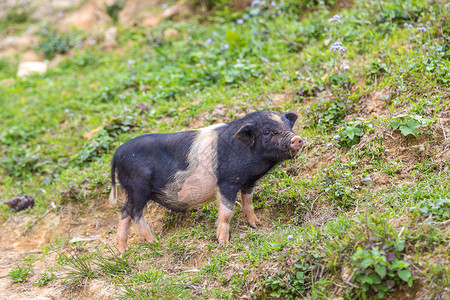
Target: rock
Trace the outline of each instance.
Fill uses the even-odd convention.
[[[22,51],[28,49],[34,48],[35,47],[38,40],[38,37],[33,35],[27,34],[20,36],[13,36],[7,37],[1,41],[0,42],[0,57],[3,56],[8,56],[14,54],[18,51]]]
[[[28,76],[33,73],[39,73],[41,74],[46,72],[48,67],[48,61],[44,61],[42,62],[21,62],[19,65],[18,69],[17,76],[22,78]]]
[[[28,62],[35,61],[42,61],[44,58],[43,54],[34,52],[35,51],[26,51],[28,52],[24,52],[20,57],[20,61],[30,61]]]
[[[60,26],[59,26],[62,31],[68,31],[74,27],[85,31],[94,34],[103,31],[108,25],[112,23],[112,19],[110,17],[106,12],[105,5],[102,1],[89,0],[84,4],[80,8],[80,9],[69,14],[63,19],[60,22]]]
[[[165,30],[163,34],[165,38],[169,38],[177,36],[179,33],[179,31],[173,28],[169,28]]]
[[[79,6],[84,0],[34,0],[32,1],[26,0],[26,2],[30,2],[30,6],[33,10],[32,16],[34,19],[39,21],[53,19],[56,14],[62,10],[66,10],[75,7]]]
[[[158,14],[152,13],[154,12],[149,12],[145,14],[141,23],[141,25],[146,26],[152,27],[153,28],[157,26],[163,19],[170,19],[176,16],[183,15],[187,15],[190,11],[189,7],[180,3],[176,3]]]
[[[126,28],[129,28],[134,26],[136,22],[138,22],[143,12],[145,12],[148,8],[153,7],[160,3],[160,0],[128,0],[123,8],[119,14],[118,19],[120,24]]]
[[[162,19],[162,18],[160,14],[155,14],[151,12],[150,12],[146,14],[145,14],[141,23],[142,26],[146,26],[149,27],[154,28],[158,26]]]
[[[110,48],[116,45],[117,33],[117,28],[115,27],[111,27],[107,29],[104,34],[104,42],[103,47],[106,48]]]
[[[10,208],[18,212],[19,211],[26,209],[30,207],[33,207],[35,202],[33,198],[29,196],[25,195],[25,196],[14,197],[7,202],[6,203]]]
[[[247,7],[251,5],[252,0],[233,0],[232,2],[232,6],[233,10],[238,11],[242,11],[246,9]]]
[[[174,17],[178,15],[185,14],[189,13],[190,10],[189,9],[187,6],[180,3],[177,3],[173,5],[164,10],[161,14],[161,17],[164,19],[169,19]]]

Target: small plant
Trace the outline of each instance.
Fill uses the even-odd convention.
[[[395,117],[394,119],[390,124],[391,128],[395,131],[395,130],[399,129],[401,133],[405,136],[412,135],[418,139],[419,132],[418,127],[426,127],[434,121],[432,119],[426,118],[416,115],[409,116],[404,114],[402,114]]]
[[[35,285],[40,287],[46,285],[54,280],[55,276],[55,274],[53,273],[43,273],[40,278],[39,281],[34,284]]]
[[[88,141],[85,144],[80,150],[71,157],[71,161],[74,165],[81,166],[85,165],[87,163],[91,162],[105,153],[109,153],[108,152],[114,141],[114,137],[130,130],[131,130],[134,125],[132,120],[133,116],[127,116],[125,117],[118,117],[111,120],[105,127],[100,130]]]
[[[434,200],[424,200],[419,202],[416,207],[411,207],[409,211],[420,211],[424,217],[432,216],[436,217],[438,221],[444,221],[450,219],[450,199],[445,199],[441,198]]]
[[[387,294],[393,291],[395,287],[407,283],[410,288],[413,282],[412,275],[408,267],[412,264],[404,259],[405,240],[400,237],[402,231],[399,233],[390,225],[382,215],[371,214],[371,215],[356,221],[361,224],[355,228],[355,238],[352,243],[357,243],[357,247],[348,254],[349,260],[348,262],[352,269],[352,275],[350,278],[352,288],[348,290],[348,296],[366,299],[370,298],[381,299]]]
[[[128,260],[127,261],[128,256],[124,257],[118,256],[112,247],[108,247],[107,250],[111,255],[110,257],[104,255],[104,253],[96,253],[93,263],[99,267],[99,272],[101,272],[108,276],[112,274],[125,274],[131,272],[131,266]]]
[[[350,105],[348,99],[335,99],[331,100],[327,100],[316,102],[310,105],[310,106],[304,114],[308,120],[309,125],[311,128],[316,127],[323,127],[324,129],[328,129],[335,125],[339,124],[344,117],[349,113],[350,109]]]
[[[47,59],[52,59],[58,54],[65,54],[80,41],[82,37],[79,33],[75,32],[65,33],[60,33],[56,31],[43,28],[40,34],[40,41],[38,45],[35,50],[35,52],[42,52]]]
[[[309,264],[296,263],[291,271],[292,272],[282,271],[277,272],[274,276],[266,277],[264,285],[265,291],[272,297],[286,299],[296,299],[300,296],[305,296],[307,291],[310,289],[312,277],[310,272],[316,267]]]
[[[337,134],[335,137],[339,142],[341,146],[346,147],[350,147],[359,143],[360,139],[364,134],[363,130],[366,127],[372,128],[372,124],[366,121],[360,120],[354,120],[356,121],[351,121],[346,124],[338,129]]]
[[[105,8],[108,15],[112,18],[114,22],[117,22],[119,13],[121,11],[125,4],[125,1],[119,0],[113,0],[115,1],[111,4],[113,5],[105,5]]]
[[[20,11],[16,9],[11,9],[6,16],[6,23],[13,24],[25,23],[28,19],[28,15],[26,11]]]
[[[357,188],[354,183],[356,179],[353,174],[353,169],[355,165],[351,164],[344,164],[337,162],[325,170],[325,174],[322,176],[321,185],[325,193],[327,198],[335,203],[340,207],[344,209],[350,208],[354,206],[358,197],[357,194]]]
[[[378,59],[371,62],[367,65],[366,64],[367,69],[368,67],[366,84],[371,85],[378,82],[383,74],[387,72],[388,68],[385,62],[384,62],[379,59]]]
[[[26,281],[28,275],[30,274],[31,270],[31,266],[27,266],[27,267],[16,264],[16,267],[11,270],[8,275],[10,276],[11,280],[15,281],[13,282],[20,283]]]
[[[367,293],[375,293],[377,298],[382,298],[397,285],[398,285],[405,281],[411,287],[414,279],[411,277],[411,273],[408,269],[410,263],[406,261],[398,259],[394,253],[383,250],[376,247],[369,249],[358,248],[351,258],[352,259],[351,266],[354,267],[354,274],[351,280],[359,284],[363,295],[367,295]],[[402,241],[398,241],[395,245],[397,252],[400,252],[404,247]]]
[[[60,264],[64,265],[68,270],[64,279],[68,280],[74,284],[80,283],[79,282],[84,279],[92,279],[96,276],[94,268],[92,266],[92,254],[87,254],[79,255],[74,252],[67,255],[59,252],[59,259]]]

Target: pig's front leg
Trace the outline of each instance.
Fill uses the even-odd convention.
[[[227,244],[229,241],[229,229],[231,220],[234,212],[236,196],[237,196],[237,192],[229,192],[227,193],[223,191],[219,191],[217,194],[217,199],[219,203],[219,214],[218,219],[217,238],[220,244]]]
[[[260,225],[262,224],[255,214],[254,212],[254,208],[252,204],[253,189],[242,189],[241,192],[242,205],[242,210],[244,218],[246,218],[248,222],[252,227],[256,228],[256,225]]]

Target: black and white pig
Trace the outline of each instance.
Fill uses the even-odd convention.
[[[248,114],[243,118],[232,122],[190,131],[160,134],[146,134],[126,142],[117,149],[112,160],[111,176],[113,190],[111,195],[116,196],[115,169],[120,183],[127,195],[127,200],[121,211],[121,219],[118,226],[117,243],[119,251],[123,254],[127,249],[127,241],[131,220],[135,222],[141,236],[149,243],[153,242],[154,236],[143,216],[143,211],[148,201],[152,200],[172,210],[182,212],[198,207],[216,198],[219,204],[217,236],[219,243],[227,243],[229,239],[229,226],[234,210],[238,192],[241,192],[241,204],[244,216],[251,226],[262,225],[253,211],[252,194],[255,183],[273,167],[284,160],[293,158],[301,147],[303,142],[301,138],[293,133],[293,126],[298,117],[295,113],[280,113],[268,111],[258,111]]]

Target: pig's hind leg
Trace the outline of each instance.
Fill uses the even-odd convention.
[[[146,242],[151,243],[154,241],[154,236],[151,231],[149,226],[145,220],[143,216],[143,211],[148,201],[150,196],[150,192],[145,190],[133,190],[130,188],[124,187],[127,192],[128,199],[124,206],[121,210],[121,219],[119,223],[119,227],[117,237],[117,243],[120,254],[127,251],[127,241],[131,220],[133,219],[137,226],[139,234],[143,237]]]
[[[123,254],[127,251],[127,240],[129,232],[131,221],[131,217],[127,212],[129,201],[127,201],[121,210],[121,218],[119,222],[117,235],[116,239],[117,245],[119,252]]]
[[[253,189],[242,189],[241,192],[241,197],[242,201],[241,205],[244,218],[246,218],[248,222],[252,227],[256,228],[256,225],[260,225],[262,224],[255,214],[254,212],[254,208],[252,204]]]
[[[148,243],[153,243],[155,238],[150,228],[143,215],[144,209],[147,203],[150,199],[150,195],[151,195],[150,191],[144,190],[139,190],[134,193],[133,205],[131,208],[130,214],[132,218],[137,225],[138,231],[142,238]]]
[[[144,209],[149,199],[146,194],[142,197],[134,205],[131,214],[131,216],[136,224],[140,235],[147,243],[152,243],[155,239],[155,237],[150,229],[143,215]]]

